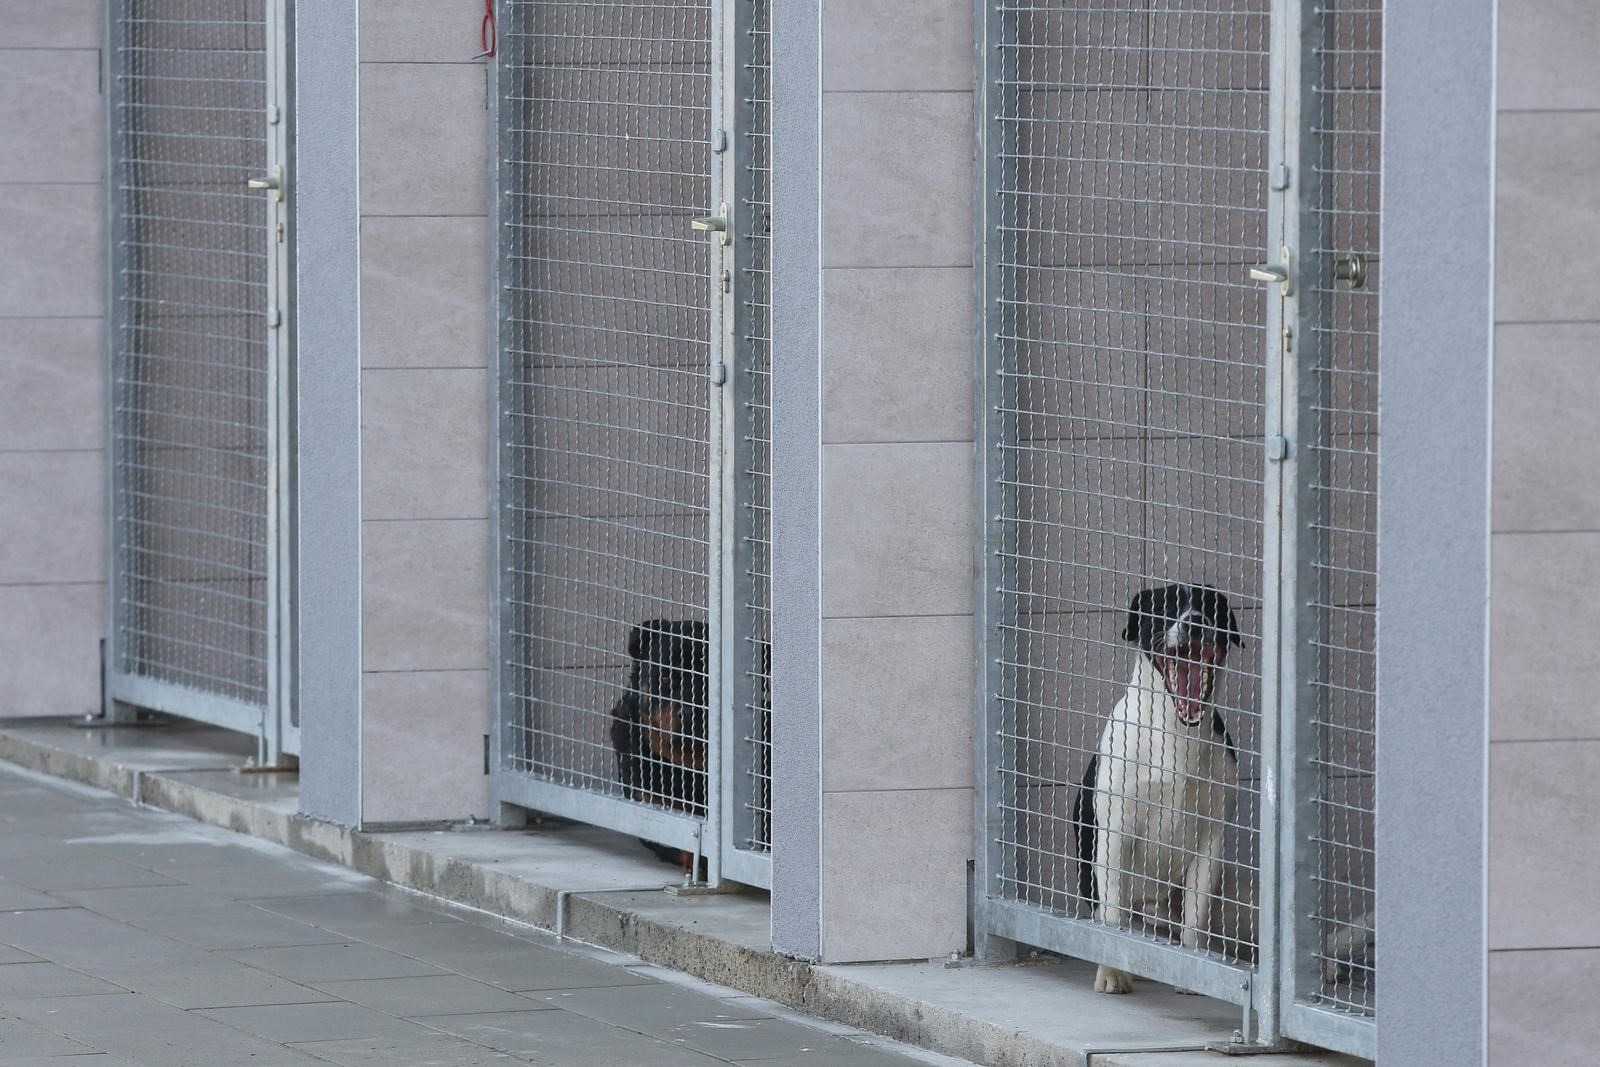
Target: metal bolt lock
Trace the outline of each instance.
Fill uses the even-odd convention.
[[[1333,268],[1333,275],[1336,280],[1343,283],[1353,290],[1363,288],[1366,280],[1367,268],[1365,257],[1357,252],[1335,257]]]

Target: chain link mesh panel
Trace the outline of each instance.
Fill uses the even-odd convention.
[[[736,181],[744,225],[738,233],[741,266],[738,295],[742,307],[735,368],[744,379],[737,432],[742,438],[739,499],[743,570],[735,583],[742,595],[739,640],[748,643],[739,661],[746,665],[737,699],[743,700],[742,720],[746,727],[738,742],[748,747],[749,781],[737,784],[735,840],[739,847],[765,852],[771,848],[771,420],[771,28],[769,0],[738,0],[749,7],[747,37],[739,60],[749,68],[748,93],[738,102],[742,112],[737,125],[745,144]]]
[[[269,455],[268,210],[266,194],[245,187],[268,169],[266,10],[262,0],[113,0],[111,47],[118,51],[111,141],[113,181],[113,448],[116,671],[261,705],[268,701]]]
[[[596,4],[580,0],[508,0],[502,8],[502,381],[506,434],[502,443],[502,669],[510,720],[504,731],[503,770],[696,818],[705,815],[711,481],[709,245],[689,224],[710,209],[709,156],[712,78],[712,7],[688,0]]]
[[[1382,0],[1326,0],[1318,7],[1310,111],[1319,157],[1316,168],[1314,282],[1320,322],[1311,355],[1317,398],[1305,436],[1315,503],[1308,543],[1314,580],[1310,592],[1318,666],[1310,682],[1314,780],[1304,785],[1315,790],[1316,873],[1310,903],[1322,985],[1306,992],[1315,1003],[1363,1015],[1375,1009],[1374,913],[1376,698],[1379,226],[1381,123]]]
[[[1175,898],[1213,833],[1222,835],[1222,874],[1205,895],[1212,914],[1194,949],[1227,962],[1255,956],[1263,562],[1263,445],[1266,382],[1264,289],[1247,275],[1266,245],[1270,30],[1267,0],[1007,0],[994,6],[998,74],[990,89],[999,177],[988,256],[998,292],[988,356],[1000,382],[994,426],[1000,474],[993,496],[1000,541],[992,568],[999,587],[998,663],[992,666],[991,711],[1000,733],[996,786],[1003,810],[993,896],[1066,919],[1103,923],[1096,901],[1111,861],[1081,841],[1087,768],[1113,764],[1105,781],[1130,853],[1116,863],[1143,870],[1114,925],[1161,943],[1179,940]],[[1109,715],[1120,700],[1155,705],[1166,691],[1152,661],[1122,637],[1135,596],[1169,584],[1211,587],[1226,596],[1243,639],[1212,677],[1211,701],[1228,734],[1161,721],[1139,738],[1126,730],[1112,754],[1101,749]],[[1156,776],[1186,730],[1198,738],[1200,794],[1134,788],[1140,776]],[[1230,745],[1238,753],[1237,787],[1221,752]]]

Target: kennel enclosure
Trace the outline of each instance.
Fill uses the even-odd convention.
[[[558,0],[512,0],[500,6],[493,117],[496,156],[495,527],[493,662],[496,698],[494,790],[498,802],[605,826],[705,858],[708,877],[770,886],[769,306],[770,104],[768,0],[594,4]],[[705,624],[704,646],[670,683],[679,717],[648,732],[660,746],[642,758],[665,785],[639,797],[619,779],[611,710],[630,687],[629,633],[650,620]]]
[[[285,413],[289,394],[287,24],[284,0],[113,0],[107,6],[108,293],[110,552],[105,680],[109,711],[122,704],[163,711],[256,735],[264,761],[299,750],[289,679],[293,655],[288,606],[291,500]]]
[[[1082,957],[1242,1005],[1247,1035],[1286,1036],[1370,1057],[1375,1047],[1373,888],[1375,698],[1378,219],[1381,0],[1164,0],[1084,4],[1071,0],[979,3],[979,91],[980,683],[977,931]],[[1134,595],[1170,583],[1213,586],[1234,606],[1243,640],[1220,671],[1212,697],[1239,755],[1232,804],[1195,813],[1194,823],[1224,828],[1223,870],[1199,946],[1183,948],[1167,906],[1200,846],[1178,841],[1126,923],[1108,926],[1080,885],[1073,804],[1113,704],[1123,695],[1138,653],[1120,637]],[[1127,806],[1145,826],[1161,826],[1185,800],[1161,794]]]

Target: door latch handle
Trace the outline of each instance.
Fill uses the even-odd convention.
[[[1288,266],[1273,264],[1260,264],[1249,267],[1249,276],[1252,280],[1279,284],[1282,288],[1283,296],[1289,296],[1293,294],[1293,284],[1291,272]]]
[[[692,219],[690,225],[693,230],[710,233],[714,232],[718,235],[719,243],[724,246],[730,244],[731,238],[728,227],[728,210],[725,202],[719,206],[719,213],[715,215],[696,217]]]
[[[261,178],[249,178],[246,182],[246,188],[253,190],[267,190],[273,192],[275,200],[282,200],[283,187],[281,167],[275,166],[271,174]]]

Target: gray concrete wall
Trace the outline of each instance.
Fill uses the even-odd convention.
[[[1489,801],[1489,1050],[1492,1063],[1586,1063],[1600,1043],[1600,1026],[1583,993],[1600,968],[1600,916],[1592,906],[1598,873],[1593,821],[1600,808],[1600,722],[1593,710],[1593,633],[1600,623],[1594,590],[1600,563],[1600,290],[1593,282],[1600,264],[1600,85],[1600,7],[1575,0],[1500,0],[1496,246]]]
[[[476,12],[421,0],[363,0],[360,7],[362,622],[362,821],[369,824],[486,816],[489,808],[488,779],[483,772],[483,736],[489,731],[488,568],[487,183],[486,64],[469,58],[479,51]]]
[[[65,0],[42,6],[16,0],[0,0],[0,237],[0,716],[88,713],[99,709],[98,644],[104,629],[104,535],[103,100],[100,90],[103,5],[95,0]]]
[[[820,500],[821,957],[830,961],[939,956],[966,946],[966,867],[972,848],[971,746],[973,537],[971,378],[972,156],[972,7],[966,0],[824,0],[822,6]]]

